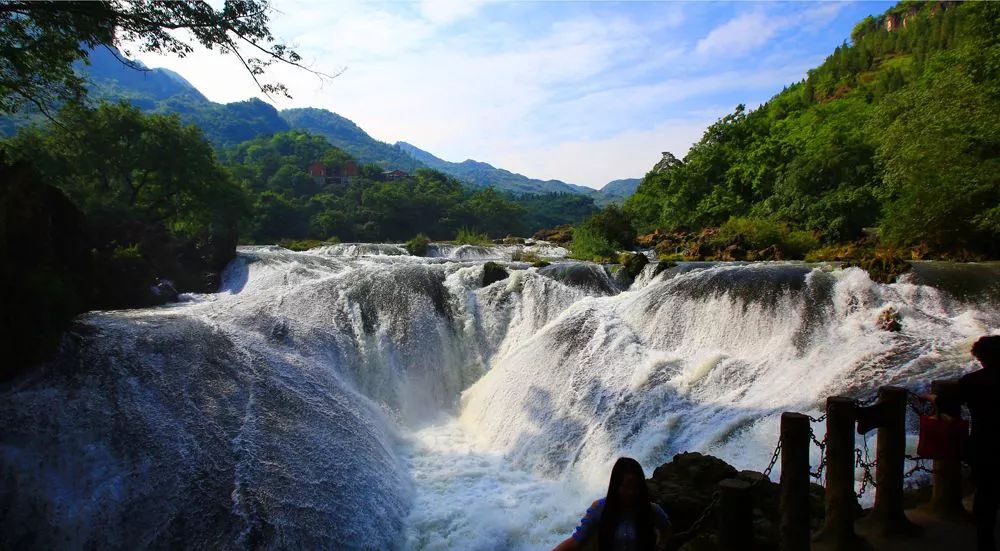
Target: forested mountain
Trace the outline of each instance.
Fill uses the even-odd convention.
[[[533,179],[472,160],[459,163],[451,163],[403,142],[393,145],[374,139],[352,121],[328,110],[315,108],[298,108],[279,111],[267,103],[258,99],[222,104],[210,101],[180,75],[167,69],[149,69],[140,62],[127,60],[116,50],[101,47],[90,52],[89,64],[78,64],[76,68],[87,76],[91,102],[126,100],[146,112],[180,115],[182,122],[198,125],[212,143],[219,147],[227,147],[262,136],[295,129],[306,130],[325,137],[330,143],[348,153],[362,164],[376,164],[384,168],[412,172],[421,167],[435,168],[475,187],[495,187],[498,191],[539,194],[572,193],[590,196],[602,204],[608,202],[601,193],[590,188],[569,184],[556,180],[545,181]],[[20,127],[40,119],[36,116],[20,116],[0,120],[0,132],[10,136]]]
[[[915,254],[997,255],[1000,238],[1000,72],[1000,3],[902,2],[879,17],[862,20],[845,42],[803,81],[792,85],[753,111],[741,106],[709,127],[682,161],[662,162],[644,178],[636,193],[624,203],[626,213],[639,232],[689,230],[722,224],[735,217],[783,224],[791,228],[812,231],[827,243],[858,239],[866,228],[878,228],[884,243],[913,248]]]
[[[641,179],[637,178],[630,178],[611,181],[598,191],[603,200],[609,202],[616,202],[620,203],[632,195],[641,183]]]
[[[315,108],[284,109],[280,115],[290,128],[305,130],[325,137],[333,145],[347,152],[364,164],[376,164],[388,168],[410,172],[425,165],[415,160],[398,146],[394,146],[374,139],[352,121],[328,110]]]
[[[480,187],[494,187],[501,190],[517,193],[578,193],[590,195],[597,193],[591,188],[570,184],[557,180],[538,180],[495,167],[487,163],[468,159],[459,163],[446,161],[405,142],[397,142],[396,146],[427,166],[441,171]]]

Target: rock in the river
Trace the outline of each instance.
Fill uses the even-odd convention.
[[[534,234],[533,239],[562,244],[572,240],[572,227],[569,225],[562,225],[551,229],[546,229],[540,230]]]
[[[644,254],[638,253],[625,253],[621,259],[623,267],[630,280],[634,280],[642,271],[645,266],[649,263],[649,259]]]
[[[495,282],[503,280],[509,277],[509,272],[504,268],[493,261],[484,263],[482,281],[482,286],[487,286]]]
[[[881,312],[876,321],[876,326],[881,330],[891,332],[898,332],[902,329],[901,322],[901,315],[896,309],[891,306]]]
[[[675,533],[685,532],[691,528],[711,504],[719,482],[730,477],[755,482],[764,475],[753,471],[739,471],[719,458],[692,452],[675,455],[672,461],[656,468],[648,482],[651,499],[665,509],[671,519]],[[753,489],[754,542],[747,545],[747,549],[762,550],[778,550],[779,502],[778,484],[763,478]],[[688,551],[717,549],[717,528],[718,520],[713,510],[703,521],[698,529],[684,537],[675,538],[670,544],[669,549]],[[813,528],[818,528],[823,518],[823,488],[813,483],[811,487],[811,523]]]
[[[156,283],[152,286],[150,290],[156,299],[165,303],[175,302],[178,300],[179,294],[172,281],[165,279],[158,279]]]

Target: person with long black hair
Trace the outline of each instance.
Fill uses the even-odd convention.
[[[635,459],[624,457],[618,459],[613,467],[606,497],[593,502],[572,536],[559,544],[553,551],[569,551],[588,548],[596,542],[598,551],[654,551],[663,547],[669,534],[670,524],[666,513],[657,505],[651,502],[643,469]]]

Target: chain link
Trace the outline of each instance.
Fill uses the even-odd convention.
[[[718,504],[721,498],[721,494],[719,492],[715,492],[712,499],[696,520],[692,524],[688,529],[677,533],[674,537],[679,538],[685,538],[690,535],[696,533],[711,514],[716,505]]]
[[[808,415],[806,415],[809,419],[811,423],[819,423],[825,421],[828,415],[825,411],[821,416],[817,417],[813,417]]]
[[[722,495],[718,492],[714,492],[713,498],[700,515],[688,529],[677,533],[675,537],[684,538],[698,531],[707,518],[711,515],[712,511],[719,502]],[[751,484],[751,488],[755,487],[765,480],[769,480],[769,476],[780,456],[781,444],[780,439],[773,452],[770,462],[760,477]]]
[[[861,467],[863,471],[862,485],[857,495],[859,499],[864,495],[869,485],[874,488],[878,488],[874,477],[872,471],[877,465],[877,460],[872,461],[869,457],[869,453],[866,436],[863,440],[863,451],[860,447],[855,449],[855,460],[856,467]]]
[[[769,481],[770,474],[777,462],[780,455],[780,452],[782,445],[780,438],[774,450],[768,466],[763,472],[763,476],[758,478],[750,487],[754,487],[761,483],[765,479]]]
[[[826,454],[825,452],[827,440],[827,436],[826,434],[821,442],[817,437],[814,430],[810,427],[810,436],[812,441],[820,450],[820,462],[816,471],[814,472],[810,471],[810,476],[818,480],[821,478],[826,465]]]
[[[934,473],[933,469],[925,467],[922,462],[926,459],[917,456],[905,455],[906,460],[913,461],[915,465],[904,473],[903,478],[906,479],[910,478],[919,472],[925,472],[930,474]]]
[[[856,399],[854,400],[856,407],[865,407],[870,405],[874,403],[878,400],[878,395],[876,394],[864,399]]]

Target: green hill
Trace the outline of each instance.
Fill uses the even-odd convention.
[[[397,142],[396,146],[427,166],[441,171],[479,187],[494,187],[499,190],[521,193],[543,194],[548,193],[577,193],[587,195],[595,194],[595,190],[582,186],[570,184],[557,180],[538,180],[495,167],[487,163],[468,159],[459,163],[445,161],[406,142]]]
[[[802,81],[790,86],[760,107],[749,111],[741,106],[709,127],[683,160],[661,163],[644,178],[636,193],[624,203],[625,211],[639,231],[682,231],[720,225],[732,218],[763,220],[813,232],[827,243],[854,240],[877,231],[885,244],[911,248],[916,258],[929,253],[962,257],[997,256],[1000,239],[1000,117],[1000,3],[902,2],[880,17],[861,20],[847,41]]]
[[[328,110],[315,108],[281,110],[280,115],[289,127],[304,130],[326,137],[331,144],[344,150],[364,164],[377,164],[384,167],[411,172],[425,165],[413,158],[400,148],[374,139],[352,121]]]
[[[148,68],[140,62],[123,58],[119,52],[106,48],[91,50],[88,64],[79,64],[77,69],[87,77],[90,103],[125,100],[146,112],[164,114],[177,114],[183,122],[198,125],[214,145],[223,148],[257,138],[291,130],[304,130],[323,136],[333,145],[345,151],[362,164],[376,164],[384,168],[412,172],[422,167],[433,167],[474,187],[493,187],[498,190],[518,194],[538,194],[567,193],[587,195],[600,204],[621,199],[619,195],[609,198],[592,189],[555,180],[545,181],[534,179],[480,162],[468,160],[458,164],[444,161],[429,153],[402,142],[393,145],[374,139],[352,121],[328,110],[315,108],[301,108],[279,111],[267,103],[258,99],[222,104],[210,101],[180,75],[169,70]],[[13,135],[19,127],[45,120],[30,114],[0,119],[0,134]]]

